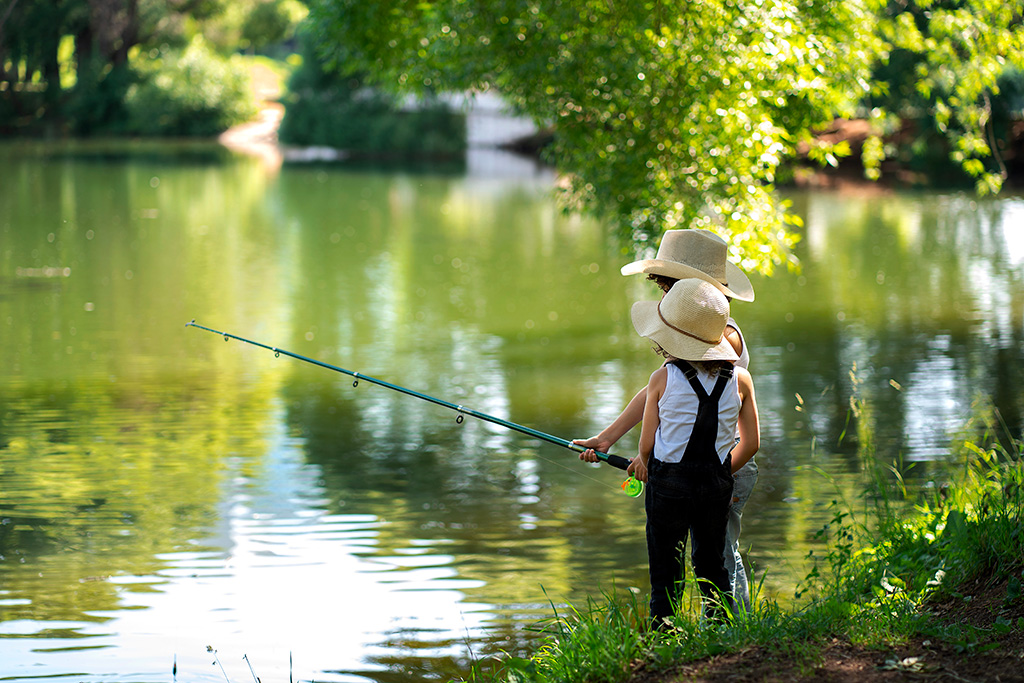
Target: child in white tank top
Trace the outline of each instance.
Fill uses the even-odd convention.
[[[707,616],[714,618],[724,616],[731,582],[723,561],[728,513],[733,489],[732,471],[746,463],[759,448],[759,427],[752,380],[745,369],[732,366],[738,356],[724,335],[730,309],[725,296],[710,284],[694,278],[676,282],[660,302],[637,302],[632,309],[632,321],[639,334],[655,342],[669,361],[652,374],[648,386],[638,454],[627,471],[648,484],[645,501],[647,539],[651,584],[651,617],[654,628],[663,628],[674,614],[684,585],[686,543],[692,541],[691,556]]]

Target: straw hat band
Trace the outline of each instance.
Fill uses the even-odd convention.
[[[725,295],[712,284],[698,278],[688,278],[676,281],[660,301],[639,301],[634,303],[631,309],[631,316],[634,327],[640,335],[653,341],[665,352],[673,357],[685,360],[724,360],[735,361],[738,357],[725,335],[729,312],[729,304]]]
[[[717,340],[708,340],[681,329],[671,324],[664,316],[661,309],[661,302],[659,302],[657,309],[658,316],[665,325],[674,331],[701,342],[710,345],[716,345],[720,343],[724,337],[724,333]]]

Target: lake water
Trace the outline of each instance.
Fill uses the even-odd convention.
[[[572,452],[429,403],[188,326],[188,320],[372,376],[565,438],[591,435],[614,418],[659,362],[628,322],[631,301],[658,296],[652,284],[617,273],[634,255],[622,252],[597,222],[563,215],[551,198],[552,174],[529,163],[471,159],[464,170],[403,172],[306,165],[272,167],[207,146],[74,147],[7,144],[0,154],[0,681],[247,681],[429,681],[465,675],[474,658],[530,651],[544,618],[612,591],[647,590],[643,503],[621,493],[622,471],[580,463]],[[762,428],[761,477],[747,510],[742,540],[765,596],[789,603],[834,499],[862,509],[865,458],[897,467],[912,486],[942,480],[949,446],[971,417],[997,409],[1005,434],[1021,436],[1024,299],[1024,199],[862,190],[792,193],[794,208],[805,219],[800,272],[753,278],[757,301],[732,307],[750,348]],[[637,441],[631,433],[613,451],[632,456]],[[864,403],[859,417],[850,415],[851,396]]]

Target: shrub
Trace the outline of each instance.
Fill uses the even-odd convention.
[[[257,111],[247,72],[239,59],[222,57],[208,48],[202,38],[197,37],[182,51],[169,48],[155,49],[139,60],[137,67],[141,82],[129,88],[126,99],[128,133],[151,136],[213,136],[236,124],[250,120]]]
[[[311,49],[306,47],[302,65],[294,73],[289,83],[289,93],[285,99],[286,109],[278,134],[282,143],[305,146],[322,145],[344,150],[355,156],[368,157],[442,157],[460,155],[466,148],[465,116],[452,111],[443,101],[428,97],[423,99],[415,107],[404,107],[394,96],[366,86],[360,74],[344,76],[325,70]]]
[[[75,134],[83,136],[98,135],[120,135],[124,133],[128,115],[125,105],[126,94],[138,80],[134,70],[127,64],[110,67],[99,59],[87,59],[80,64],[76,76],[76,82],[69,96],[65,113],[71,129]]]

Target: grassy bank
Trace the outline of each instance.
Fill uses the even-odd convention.
[[[726,680],[896,680],[918,674],[958,680],[1021,680],[1024,673],[1024,534],[1020,525],[1024,504],[1024,470],[1020,443],[1005,448],[992,440],[965,441],[956,454],[950,481],[911,495],[898,476],[873,476],[875,485],[869,492],[870,520],[854,514],[847,502],[832,501],[832,520],[820,531],[825,549],[798,590],[799,607],[783,610],[774,600],[758,599],[751,614],[741,615],[728,624],[710,626],[699,623],[693,596],[669,633],[645,633],[647,596],[612,594],[551,618],[544,626],[548,638],[532,657],[479,663],[471,679],[556,682]]]

